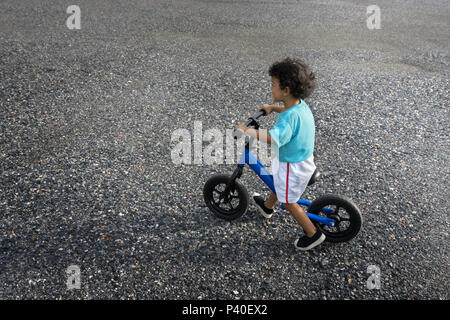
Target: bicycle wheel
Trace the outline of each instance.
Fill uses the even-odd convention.
[[[225,188],[230,178],[230,176],[223,174],[217,174],[208,179],[204,186],[203,194],[206,205],[213,213],[213,214],[222,219],[230,221],[238,218],[245,214],[246,210],[247,210],[249,198],[248,193],[245,187],[236,181],[235,181],[234,185],[229,194],[224,194]]]
[[[333,219],[337,222],[332,227],[316,222],[314,222],[317,228],[318,228],[326,235],[326,241],[333,242],[343,242],[351,240],[357,235],[361,228],[362,224],[362,216],[357,206],[349,199],[345,197],[334,195],[324,195],[313,201],[308,209],[308,212]]]

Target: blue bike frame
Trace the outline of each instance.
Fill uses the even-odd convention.
[[[243,167],[247,164],[265,183],[271,190],[272,192],[276,193],[274,187],[273,177],[265,168],[256,157],[252,154],[248,148],[245,148],[245,150],[238,162],[238,166]],[[326,225],[332,227],[334,226],[335,220],[325,217],[320,216],[307,212],[306,211],[307,216],[312,220]],[[309,207],[311,204],[311,202],[303,199],[298,199],[297,204]],[[322,210],[327,213],[333,213],[334,210],[327,208],[323,208]],[[281,206],[282,209],[286,209],[282,205]]]

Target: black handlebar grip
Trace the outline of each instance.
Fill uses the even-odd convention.
[[[259,117],[267,115],[265,110],[261,110],[256,114],[250,117],[246,123],[245,122],[245,126],[248,126],[254,123],[256,123],[256,119],[261,118]],[[236,135],[234,133],[234,139],[237,139]]]

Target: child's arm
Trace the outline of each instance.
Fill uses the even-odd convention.
[[[241,130],[247,134],[262,142],[269,144],[273,144],[273,140],[270,135],[268,131],[269,130],[260,130],[262,129],[257,130],[252,128],[249,128],[242,124],[240,124],[234,129],[239,130]],[[263,104],[263,106],[258,110],[260,111],[265,110],[266,114],[267,115],[274,111],[278,113],[284,112],[286,107],[282,106]]]
[[[280,113],[286,110],[284,106],[273,105],[263,104],[263,106],[259,109],[260,111],[265,110],[267,115],[274,111],[275,112]]]
[[[272,139],[268,131],[269,130],[258,129],[258,130],[251,128],[249,128],[242,124],[241,124],[236,127],[236,130],[241,130],[245,132],[247,134],[264,143],[271,144],[272,144]]]

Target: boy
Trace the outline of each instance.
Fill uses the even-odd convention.
[[[235,130],[241,130],[259,140],[269,144],[275,144],[278,149],[277,157],[273,158],[272,169],[276,194],[272,192],[267,201],[258,196],[253,197],[260,213],[268,219],[273,215],[275,203],[279,200],[300,225],[304,229],[305,235],[294,242],[294,246],[300,250],[310,250],[325,241],[325,235],[315,227],[302,208],[296,203],[304,191],[312,175],[316,168],[313,156],[315,132],[314,118],[308,106],[303,100],[312,94],[315,87],[315,75],[304,62],[296,59],[287,58],[279,62],[274,63],[268,71],[272,79],[272,97],[274,102],[283,102],[284,106],[278,106],[264,104],[259,110],[265,110],[267,115],[274,111],[279,113],[274,128],[268,131],[251,129],[242,124],[237,126]]]

